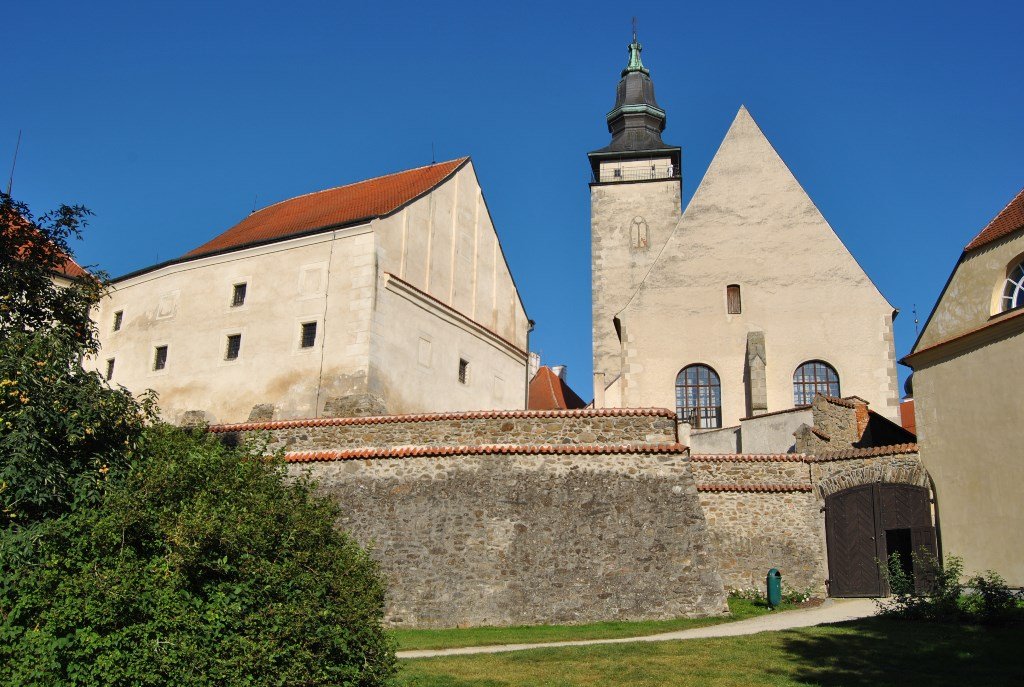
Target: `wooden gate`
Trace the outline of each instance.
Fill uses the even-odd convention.
[[[872,597],[889,593],[879,566],[894,552],[898,553],[910,572],[911,553],[924,549],[934,556],[937,552],[928,491],[922,487],[904,484],[873,483],[850,488],[825,497],[826,542],[829,568],[829,595],[837,597]],[[918,588],[928,585],[927,571],[914,564],[913,572]]]

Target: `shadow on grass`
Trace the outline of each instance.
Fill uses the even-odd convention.
[[[873,618],[836,625],[833,633],[785,633],[780,645],[788,664],[787,677],[801,684],[825,687],[880,687],[884,685],[907,687],[946,685],[974,685],[995,686],[1024,684],[1024,625],[989,627],[913,622],[879,618]]]

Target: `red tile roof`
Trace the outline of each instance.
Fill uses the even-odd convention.
[[[996,217],[965,247],[965,251],[970,251],[1003,237],[1017,230],[1024,228],[1024,189],[1022,189]]]
[[[391,214],[413,200],[436,187],[468,161],[468,156],[458,159],[380,177],[300,196],[271,205],[253,213],[233,227],[183,256],[187,258],[234,249],[249,245],[263,243],[334,227],[348,225]]]
[[[821,453],[814,457],[815,462],[827,462],[841,460],[918,453],[918,443],[905,443],[886,446],[881,446],[865,448],[853,448]]]
[[[253,431],[326,426],[401,423],[459,420],[521,418],[598,417],[653,416],[676,418],[674,411],[662,408],[606,408],[600,409],[559,410],[540,411],[510,410],[503,411],[497,410],[423,414],[392,415],[369,417],[331,418],[315,418],[213,425],[209,426],[208,431],[214,433]]]
[[[776,493],[799,492],[811,492],[813,489],[811,485],[785,484],[755,484],[751,485],[729,484],[707,484],[703,485],[697,485],[698,492],[716,492],[753,493]]]
[[[791,453],[789,454],[696,454],[691,456],[691,460],[695,462],[809,462],[812,458],[806,454],[800,453]]]
[[[536,410],[576,409],[583,408],[587,405],[549,366],[541,366],[529,385],[529,409]]]
[[[285,453],[285,462],[294,463],[325,462],[371,459],[392,459],[412,457],[429,457],[487,455],[567,455],[650,454],[683,454],[688,449],[683,444],[672,444],[614,445],[533,445],[509,444],[466,446],[432,446],[335,450],[314,450]]]

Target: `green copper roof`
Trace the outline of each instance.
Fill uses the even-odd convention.
[[[626,68],[621,71],[621,76],[625,76],[631,72],[640,72],[649,76],[649,70],[643,66],[640,54],[642,50],[642,46],[638,41],[634,33],[633,41],[628,47],[630,57]]]

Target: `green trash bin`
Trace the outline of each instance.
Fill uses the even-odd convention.
[[[773,609],[780,605],[782,601],[781,580],[781,573],[777,568],[773,568],[768,571],[766,580],[767,600],[769,607]]]

